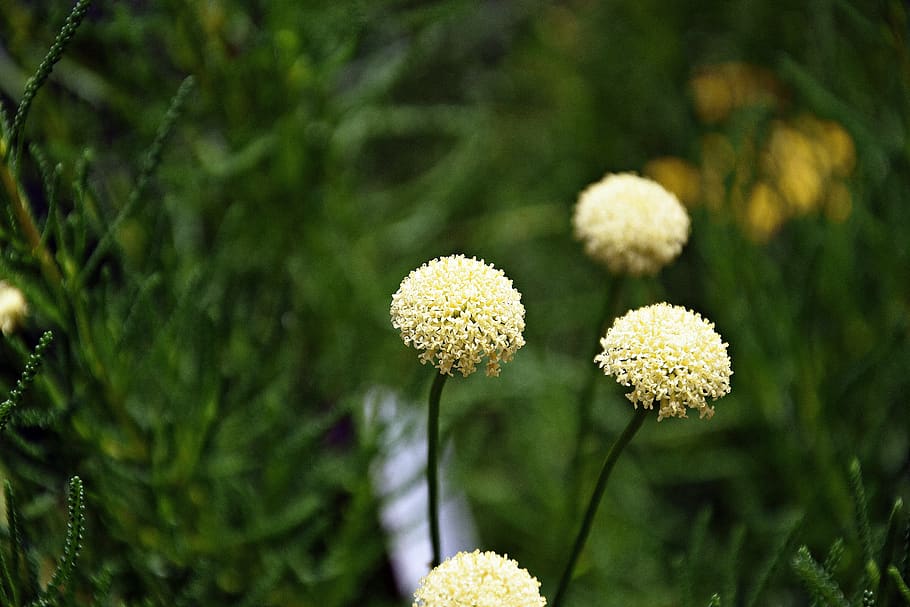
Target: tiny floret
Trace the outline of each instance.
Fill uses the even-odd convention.
[[[23,293],[17,288],[4,281],[0,281],[0,330],[5,335],[9,335],[22,323],[28,312],[28,307]]]
[[[699,314],[682,307],[659,303],[634,310],[617,319],[601,340],[603,352],[594,359],[607,375],[611,375],[622,385],[634,388],[626,396],[637,408],[639,404],[650,410],[656,403],[659,409],[658,420],[668,417],[686,417],[687,408],[696,409],[701,417],[711,418],[715,410],[706,403],[708,398],[715,400],[730,392],[731,362],[727,352],[728,345],[714,329],[714,324],[706,320]]]
[[[521,295],[501,270],[474,258],[466,258],[463,254],[434,259],[414,270],[402,281],[398,290],[393,296],[390,310],[392,325],[399,330],[404,343],[419,350],[421,363],[431,362],[441,373],[451,375],[453,368],[467,376],[475,371],[477,364],[486,358],[486,375],[493,376],[499,375],[501,362],[508,362],[525,342],[523,336],[525,310],[521,302]]]
[[[576,237],[583,242],[586,254],[606,265],[612,273],[637,276],[655,274],[665,265],[677,257],[688,239],[691,219],[677,197],[655,181],[630,173],[606,175],[602,180],[587,187],[580,195],[574,211],[573,224]]]
[[[472,552],[461,552],[436,567],[420,581],[412,607],[544,607],[547,601],[539,594],[540,583],[514,560],[499,555],[492,551],[482,552],[476,550]]]

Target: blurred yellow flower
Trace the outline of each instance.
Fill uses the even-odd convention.
[[[701,195],[701,177],[698,167],[678,157],[665,156],[650,160],[644,167],[643,172],[646,176],[654,180],[676,196],[686,206],[692,206],[697,203]]]
[[[762,68],[752,65],[736,62],[729,62],[704,66],[697,71],[690,81],[696,113],[703,122],[711,124],[723,121],[736,109],[747,106],[758,105],[776,106],[780,97],[780,86],[772,73]]]
[[[612,273],[635,275],[652,275],[678,256],[689,236],[690,220],[688,214],[676,196],[655,181],[629,173],[607,174],[601,181],[587,187],[580,195],[574,211],[573,224],[576,237],[582,241],[587,255],[606,264]]]
[[[616,320],[601,341],[603,352],[594,359],[607,375],[612,375],[619,384],[634,388],[626,396],[636,407],[640,404],[647,409],[658,406],[658,420],[668,417],[686,417],[686,408],[698,409],[700,417],[713,417],[714,408],[707,406],[706,398],[718,399],[730,391],[731,362],[727,352],[727,345],[714,330],[714,325],[692,311],[665,303],[659,303],[631,311]]]
[[[825,151],[830,167],[831,172],[838,177],[845,177],[850,175],[855,167],[856,155],[853,139],[841,125],[833,121],[817,121],[817,127],[819,131],[816,136],[820,141],[821,149]]]
[[[420,581],[412,607],[544,607],[547,601],[539,594],[540,583],[515,561],[491,551],[482,552],[476,550],[472,552],[461,552],[437,566]]]
[[[525,310],[521,302],[521,295],[502,271],[473,257],[469,259],[461,254],[431,260],[409,274],[393,296],[390,310],[392,325],[400,331],[403,342],[419,350],[421,363],[433,363],[441,373],[451,375],[453,367],[466,376],[474,372],[477,364],[486,356],[486,375],[493,376],[500,374],[500,362],[508,362],[525,342],[523,336]]]
[[[760,127],[765,120],[737,121],[734,138],[717,131],[705,133],[700,140],[700,167],[676,157],[657,157],[645,165],[644,172],[676,195],[689,207],[704,204],[713,211],[730,214],[751,239],[761,242],[768,241],[789,219],[823,211],[829,220],[839,222],[848,220],[852,207],[851,193],[845,182],[855,168],[856,152],[852,137],[840,124],[807,114],[773,119],[765,132]],[[783,88],[771,72],[755,66],[733,62],[704,66],[690,80],[696,113],[702,122],[713,125],[728,120],[736,109],[761,105],[777,113],[785,100]]]
[[[17,288],[4,281],[0,281],[0,330],[5,335],[9,335],[22,323],[28,312],[28,308],[26,300],[22,292]]]
[[[764,155],[764,170],[775,182],[785,200],[791,204],[793,213],[797,215],[805,214],[817,207],[823,192],[825,175],[819,148],[816,143],[804,132],[790,125],[777,121],[772,125],[769,138]]]
[[[764,241],[777,231],[785,219],[785,208],[781,198],[775,189],[765,182],[759,182],[752,188],[747,202],[745,219],[748,234],[757,241]]]

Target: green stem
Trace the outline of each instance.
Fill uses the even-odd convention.
[[[597,341],[593,353],[588,360],[590,368],[580,392],[577,406],[578,414],[578,423],[573,455],[569,465],[570,478],[576,478],[572,491],[573,502],[578,499],[579,486],[578,477],[584,444],[591,426],[592,403],[597,379],[603,375],[598,366],[592,362],[595,356],[600,353],[600,338],[604,335],[605,327],[610,325],[619,312],[623,288],[625,281],[622,275],[613,277],[612,288],[607,289],[600,315],[597,319]]]
[[[438,469],[439,415],[439,404],[442,390],[448,375],[439,372],[435,377],[430,391],[428,411],[428,423],[427,428],[428,444],[427,470],[429,521],[433,557],[430,568],[434,568],[441,563],[441,548],[439,524]]]
[[[570,582],[575,566],[589,534],[596,513],[612,469],[625,447],[631,440],[639,429],[649,411],[642,406],[638,406],[632,418],[626,427],[610,448],[605,459],[596,485],[570,555],[569,559],[550,607],[559,607]]]
[[[42,241],[27,198],[12,170],[12,166],[0,158],[0,180],[7,192],[13,213],[26,240],[39,262],[44,276],[53,287],[57,288],[61,286],[63,279],[62,275],[53,257]]]

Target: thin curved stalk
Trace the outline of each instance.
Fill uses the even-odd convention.
[[[576,564],[588,536],[612,469],[625,447],[632,439],[641,426],[649,410],[640,405],[624,430],[614,442],[607,453],[597,482],[579,531],[577,535],[568,561],[550,607],[559,607],[570,582]]]
[[[435,377],[430,393],[428,407],[428,420],[427,431],[428,441],[427,468],[426,472],[428,487],[428,508],[430,532],[432,548],[432,557],[431,568],[435,567],[441,563],[441,546],[439,524],[438,469],[439,416],[439,404],[442,391],[447,375],[439,372]]]
[[[578,499],[580,491],[579,471],[585,442],[589,434],[591,426],[593,401],[597,380],[604,375],[596,364],[591,364],[595,356],[601,352],[599,339],[604,335],[605,327],[609,327],[621,310],[622,295],[626,280],[624,276],[619,275],[612,278],[612,283],[605,293],[601,312],[598,318],[596,331],[598,340],[589,360],[590,367],[582,388],[579,392],[577,405],[578,419],[574,449],[570,462],[569,471],[572,487],[571,496],[573,500]]]

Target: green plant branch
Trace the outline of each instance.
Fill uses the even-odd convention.
[[[160,163],[164,144],[180,115],[186,98],[194,84],[193,76],[188,76],[182,82],[173,98],[158,129],[154,140],[145,153],[137,181],[126,203],[121,209],[113,220],[79,273],[75,281],[75,289],[79,289],[86,279],[95,269],[100,262],[103,256],[115,242],[116,231],[122,223],[132,212],[145,192],[152,176]]]
[[[579,393],[577,406],[578,416],[578,423],[573,453],[569,468],[570,474],[574,474],[573,490],[570,498],[574,504],[577,500],[580,487],[579,474],[584,442],[589,432],[593,402],[593,398],[598,377],[603,375],[598,366],[593,364],[585,378],[585,382]],[[614,277],[612,289],[607,289],[604,299],[602,309],[596,321],[597,325],[596,329],[597,339],[593,354],[586,362],[591,363],[600,350],[599,346],[605,325],[612,322],[620,308],[620,302],[625,281],[623,276],[619,275]]]
[[[793,560],[793,568],[808,589],[822,598],[826,605],[834,607],[848,607],[848,603],[842,591],[823,566],[814,559],[806,546],[801,546]]]
[[[428,510],[432,552],[431,568],[435,567],[441,563],[441,543],[439,525],[438,467],[439,417],[439,403],[443,387],[448,376],[443,373],[437,373],[432,384],[428,404],[427,447],[427,469],[426,473],[428,488]]]
[[[3,572],[6,584],[9,588],[13,606],[18,604],[18,585],[13,577],[17,573],[22,549],[22,540],[14,494],[10,482],[6,479],[4,486],[5,506],[7,510],[7,522],[10,545],[10,563],[9,567],[3,562]]]
[[[20,190],[18,181],[13,173],[12,168],[9,162],[5,161],[0,164],[0,178],[9,198],[11,208],[21,231],[33,253],[39,261],[43,275],[53,287],[58,288],[62,285],[62,274],[53,257],[43,242],[32,213],[31,208],[25,193]]]
[[[638,406],[633,416],[623,431],[611,446],[606,456],[597,482],[565,568],[552,602],[551,607],[559,607],[570,582],[575,566],[584,546],[589,533],[611,472],[623,450],[641,427],[649,410],[642,406]]]
[[[85,500],[83,484],[78,475],[70,479],[67,504],[68,508],[68,514],[67,531],[64,544],[63,554],[57,567],[53,574],[45,592],[45,597],[61,596],[62,592],[61,588],[69,583],[70,578],[76,568],[76,561],[81,551],[85,524]]]
[[[752,586],[745,602],[745,607],[754,607],[759,604],[758,601],[768,586],[772,577],[788,554],[794,538],[804,519],[804,515],[801,514],[790,523],[788,529],[783,535],[776,549],[771,556],[754,575],[755,582]]]
[[[39,340],[32,354],[30,354],[27,360],[23,371],[15,386],[10,392],[8,398],[0,404],[0,432],[5,428],[13,411],[20,401],[24,392],[33,381],[43,360],[44,353],[53,340],[53,333],[47,330]]]
[[[6,151],[7,159],[11,159],[13,164],[17,162],[22,145],[23,136],[22,131],[34,98],[51,73],[55,64],[59,61],[66,47],[75,34],[88,9],[91,0],[78,0],[70,13],[45,57],[40,64],[36,72],[27,82],[23,96],[17,108],[10,131],[9,149]]]
[[[38,145],[33,143],[29,145],[29,150],[39,169],[45,189],[45,193],[47,204],[47,218],[40,237],[40,245],[44,246],[54,227],[57,214],[57,204],[56,187],[61,168],[59,164],[52,169],[47,158]]]
[[[894,583],[900,595],[904,600],[907,605],[910,605],[910,589],[900,573],[897,567],[893,565],[890,565],[887,570],[888,575]]]
[[[860,464],[855,457],[850,463],[849,472],[849,478],[854,504],[855,523],[863,551],[863,556],[866,563],[874,562],[874,556],[868,511]]]

